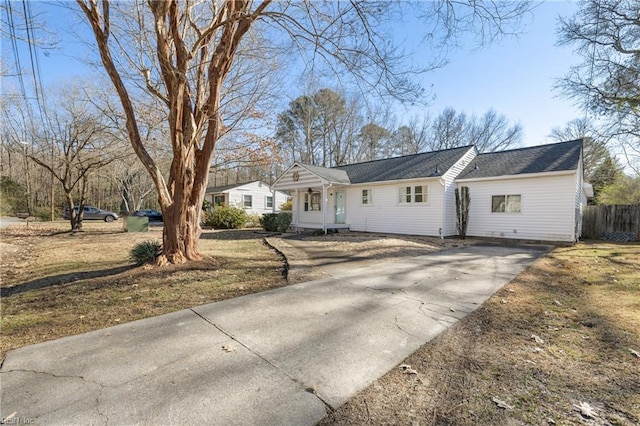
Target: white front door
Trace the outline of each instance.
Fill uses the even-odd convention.
[[[344,224],[346,219],[346,191],[335,191],[335,223]]]

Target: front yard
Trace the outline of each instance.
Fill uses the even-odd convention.
[[[640,244],[589,243],[557,248],[536,262],[474,312],[402,361],[407,367],[392,370],[324,420],[323,424],[380,424],[461,425],[562,424],[629,425],[640,424]],[[281,256],[262,242],[264,234],[253,230],[204,232],[200,246],[209,259],[180,266],[136,267],[127,259],[130,248],[143,240],[161,240],[161,228],[152,228],[149,233],[122,233],[122,224],[85,223],[85,232],[73,236],[65,232],[67,223],[20,225],[1,230],[0,252],[2,256],[2,305],[0,359],[14,348],[286,285]],[[410,237],[351,234],[306,239],[328,265],[342,254],[352,262],[381,262],[474,242]],[[275,237],[276,246],[283,246],[295,273],[290,282],[322,276],[327,271],[293,246]]]
[[[85,232],[73,235],[66,233],[67,223],[32,223],[27,227],[23,225],[11,226],[1,231],[0,253],[2,257],[2,267],[0,273],[2,292],[2,305],[0,359],[11,349],[31,344],[110,326],[285,285],[282,258],[262,242],[263,235],[252,230],[230,231],[204,231],[200,245],[202,252],[211,258],[201,262],[159,268],[135,267],[128,258],[130,249],[137,243],[147,240],[162,240],[161,228],[153,226],[148,233],[124,233],[120,222],[108,223],[85,222]]]

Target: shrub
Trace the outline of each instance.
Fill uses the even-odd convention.
[[[265,230],[271,232],[279,232],[283,233],[286,232],[290,225],[292,220],[292,216],[290,213],[282,212],[280,213],[272,213],[263,215],[261,219],[260,218],[260,223]]]
[[[260,226],[261,222],[261,218],[262,216],[258,213],[252,213],[247,215],[247,221],[244,226],[247,227],[255,227]]]
[[[279,207],[281,211],[292,211],[292,200],[288,200],[280,205]]]
[[[160,242],[148,240],[137,244],[130,252],[130,259],[134,261],[138,266],[142,265],[146,263],[153,262],[162,252],[162,246]]]
[[[248,220],[248,215],[244,210],[236,207],[226,206],[216,206],[213,211],[204,213],[204,224],[215,229],[237,229],[243,227]]]
[[[50,208],[44,207],[43,207],[36,209],[36,210],[33,215],[41,221],[45,222],[47,221],[51,221],[51,212]],[[58,212],[54,212],[55,215]]]

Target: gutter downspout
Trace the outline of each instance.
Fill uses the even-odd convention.
[[[442,176],[439,181],[439,182],[443,188],[443,196],[442,211],[441,226],[439,230],[439,234],[441,239],[445,239],[443,235],[446,230],[446,223],[447,219],[446,215],[447,211],[446,207],[447,205],[447,189],[445,185],[445,180]]]

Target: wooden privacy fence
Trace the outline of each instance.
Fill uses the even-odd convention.
[[[622,241],[640,241],[640,204],[634,205],[608,205],[586,206],[583,212],[582,232],[580,236],[584,239],[600,239]]]

